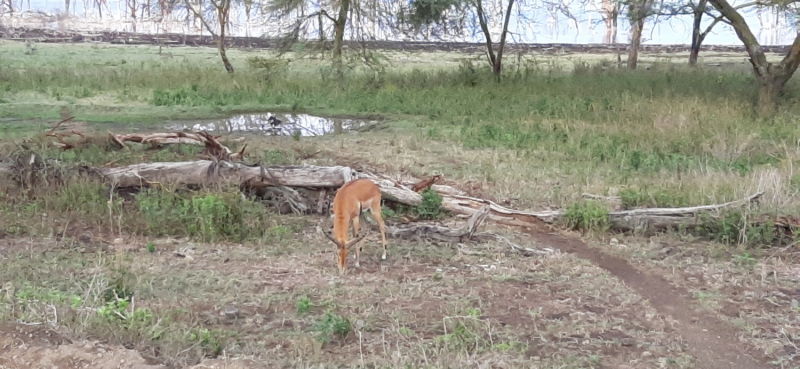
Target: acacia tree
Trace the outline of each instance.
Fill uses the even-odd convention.
[[[225,44],[226,32],[230,24],[230,12],[232,0],[194,0],[186,0],[185,4],[187,8],[195,17],[199,19],[203,25],[216,40],[218,47],[218,51],[224,66],[228,73],[234,73],[234,69],[226,54]],[[211,23],[216,23],[217,27],[213,27]],[[218,26],[219,32],[215,30]]]
[[[800,31],[797,35],[790,49],[784,58],[778,63],[768,63],[764,50],[737,9],[730,5],[727,0],[708,0],[715,7],[734,29],[738,37],[744,45],[750,57],[749,61],[752,65],[754,73],[759,83],[758,106],[759,113],[768,114],[774,111],[776,103],[786,84],[795,72],[800,64]]]
[[[483,35],[488,63],[491,67],[493,74],[499,78],[502,71],[502,64],[513,8],[522,5],[522,0],[502,0],[492,3],[494,11],[487,10],[487,3],[483,0],[413,0],[404,11],[401,16],[403,22],[410,27],[407,31],[418,32],[425,27],[429,30],[435,29],[440,32],[435,32],[437,37],[455,36],[460,35],[467,29],[479,32]],[[501,25],[499,35],[496,42],[491,29],[497,25]],[[519,11],[517,16],[521,17],[523,12]]]
[[[689,60],[689,65],[695,67],[699,57],[699,51],[704,40],[717,24],[722,23],[730,24],[713,6],[709,6],[708,0],[698,0],[695,4],[695,0],[692,0],[686,5],[689,11],[682,14],[692,13],[693,17],[692,37]],[[734,7],[737,10],[741,10],[758,5],[759,1],[754,1],[741,4]],[[712,21],[703,31],[702,27],[703,19],[705,15],[711,17]],[[678,15],[681,11],[677,11]]]
[[[386,20],[394,16],[390,10],[394,6],[393,1],[359,0],[269,0],[266,7],[266,13],[271,14],[270,21],[288,23],[283,29],[287,29],[282,38],[284,49],[303,37],[317,32],[319,41],[324,41],[326,32],[331,31],[333,35],[333,48],[332,55],[334,64],[341,66],[345,34],[349,31],[356,39],[375,38],[370,33],[370,28],[363,26],[381,24]],[[377,28],[371,28],[373,34]]]

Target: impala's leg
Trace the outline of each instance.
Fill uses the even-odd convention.
[[[353,238],[357,238],[359,234],[360,222],[360,213],[359,215],[355,217],[352,219],[353,225]],[[355,246],[356,262],[355,266],[360,268],[360,256],[361,246],[360,246],[364,240],[360,240]]]
[[[373,217],[378,224],[380,229],[383,252],[381,260],[386,260],[387,254],[387,244],[385,234],[385,226],[384,222],[382,218],[382,209],[381,211],[380,201],[376,201],[371,205],[371,209],[370,211]]]

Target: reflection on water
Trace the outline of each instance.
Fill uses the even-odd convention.
[[[331,133],[340,134],[346,130],[354,132],[369,125],[374,125],[378,121],[371,121],[348,119],[340,119],[326,118],[304,114],[248,114],[235,116],[227,119],[213,121],[193,122],[175,122],[166,128],[177,130],[187,130],[221,132],[262,132],[269,135],[282,135],[317,136]]]

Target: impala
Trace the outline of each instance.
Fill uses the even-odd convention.
[[[366,179],[359,179],[347,183],[339,189],[333,200],[333,238],[326,232],[322,232],[338,246],[337,263],[341,274],[346,270],[346,263],[347,249],[359,243],[356,248],[356,267],[360,267],[360,254],[362,246],[359,244],[367,234],[358,236],[360,224],[360,214],[368,208],[379,225],[383,250],[381,260],[385,260],[387,255],[387,246],[385,234],[385,225],[382,218],[381,209],[381,193],[379,187],[370,180]],[[352,222],[354,240],[348,241],[348,234]]]

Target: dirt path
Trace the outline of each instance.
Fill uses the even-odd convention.
[[[523,229],[523,232],[548,245],[573,254],[598,266],[618,278],[644,298],[660,313],[669,316],[678,321],[676,328],[689,345],[688,349],[696,359],[696,368],[709,369],[744,369],[773,368],[766,357],[737,339],[737,334],[740,330],[720,320],[711,313],[695,305],[686,290],[674,286],[659,276],[642,273],[625,260],[591,248],[581,240],[571,239],[543,230],[531,230]]]

